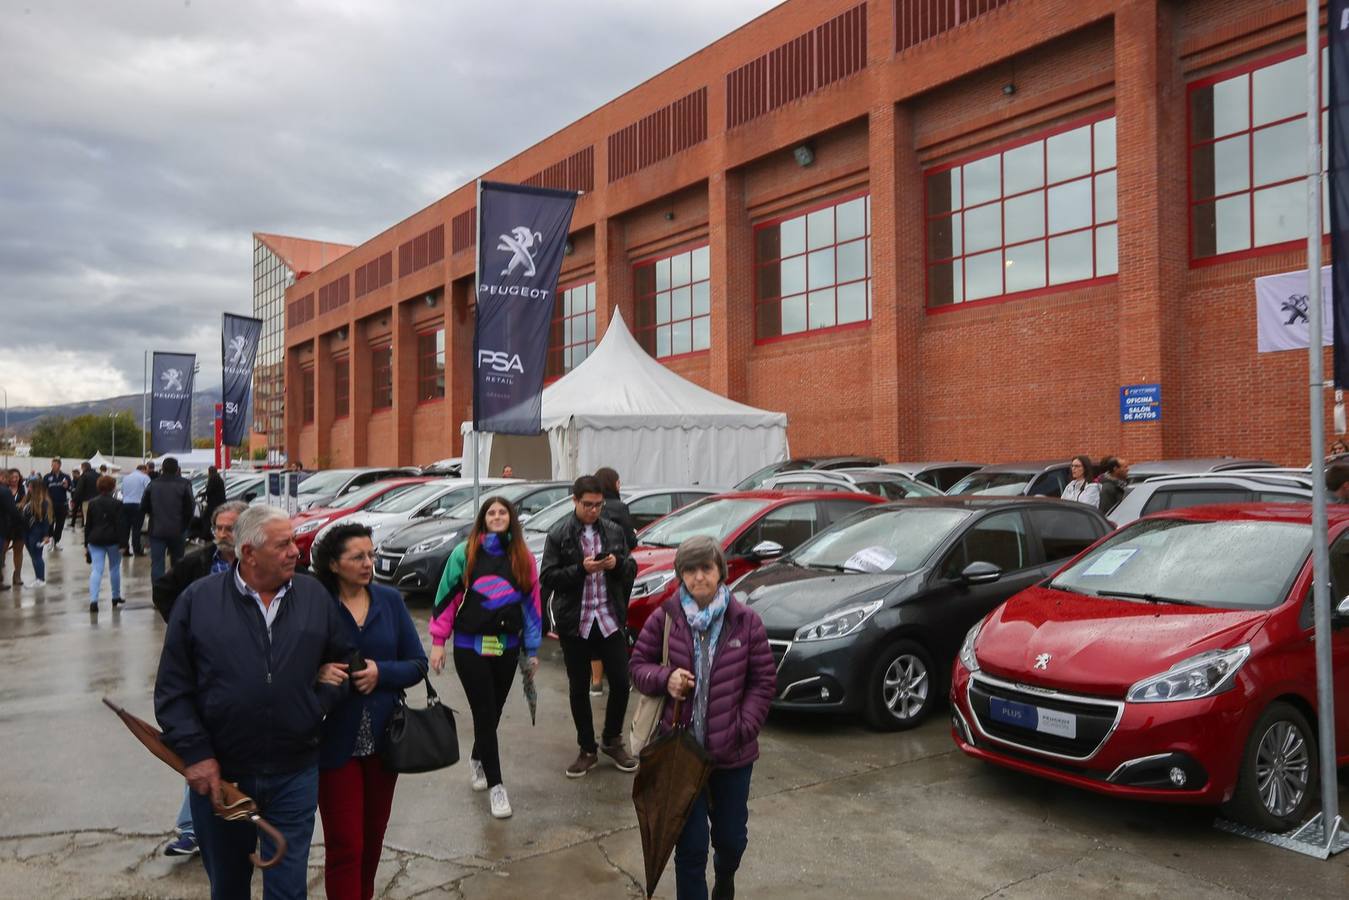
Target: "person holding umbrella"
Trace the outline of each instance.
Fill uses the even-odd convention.
[[[540,588],[537,567],[524,539],[516,510],[508,500],[495,495],[483,501],[468,539],[456,547],[448,560],[438,590],[429,629],[433,645],[429,664],[439,674],[445,664],[445,642],[453,635],[453,660],[471,709],[474,727],[474,743],[469,762],[471,786],[475,791],[490,790],[490,813],[497,818],[509,818],[513,812],[503,783],[496,732],[523,648],[529,663],[520,666],[526,680],[537,670],[541,630]]]
[[[681,900],[708,897],[706,875],[709,838],[715,852],[713,900],[725,900],[734,896],[734,877],[747,844],[748,796],[753,765],[759,754],[757,739],[776,691],[776,669],[764,626],[758,614],[732,596],[725,584],[727,568],[721,549],[711,537],[697,536],[685,540],[677,550],[674,567],[682,586],[678,594],[655,611],[646,621],[630,659],[630,673],[635,689],[648,696],[668,695],[679,703],[666,702],[658,732],[667,733],[678,727],[687,727],[714,765],[706,787],[694,801],[675,847],[676,895]],[[668,664],[661,664],[667,619],[669,623]]]
[[[387,724],[400,692],[420,682],[427,672],[427,661],[417,630],[397,590],[372,583],[375,556],[369,527],[358,524],[337,524],[313,548],[313,573],[332,596],[350,641],[357,647],[357,656],[343,663],[331,663],[320,670],[319,682],[339,686],[349,678],[353,692],[323,721],[319,754],[319,807],[326,843],[324,869],[326,894],[332,900],[369,900],[372,895],[398,775],[385,768],[378,754],[384,741]]]

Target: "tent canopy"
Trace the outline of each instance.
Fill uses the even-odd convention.
[[[627,484],[687,484],[730,485],[759,468],[787,458],[787,415],[735,402],[684,379],[652,358],[634,339],[617,311],[601,342],[585,361],[542,392],[541,436],[481,434],[478,462],[484,475],[493,474],[509,463],[517,476],[569,480],[605,465],[615,468]],[[465,439],[465,476],[472,468],[472,422],[465,422],[461,429]]]

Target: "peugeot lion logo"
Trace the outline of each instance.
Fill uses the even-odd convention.
[[[229,365],[242,365],[244,362],[247,345],[246,337],[239,335],[231,339],[229,346]]]
[[[497,249],[512,252],[512,256],[506,268],[502,270],[501,275],[510,275],[519,266],[525,266],[525,277],[535,277],[536,271],[532,250],[536,243],[542,244],[541,232],[531,230],[523,226],[517,226],[508,233],[500,235]]]
[[[162,388],[164,392],[176,391],[180,392],[184,390],[182,370],[175,368],[169,368],[161,373],[161,378],[164,382]]]
[[[1048,664],[1051,658],[1051,654],[1047,653],[1038,654],[1034,663],[1033,668],[1043,670],[1047,669]]]

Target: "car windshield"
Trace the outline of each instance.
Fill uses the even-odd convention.
[[[941,491],[928,485],[904,478],[894,478],[890,479],[864,480],[859,479],[855,483],[856,487],[868,493],[892,500],[899,500],[911,497],[921,497],[944,496]]]
[[[445,490],[443,485],[435,483],[415,485],[412,489],[381,498],[365,508],[367,512],[388,513],[401,513],[410,511],[437,495]]]
[[[525,530],[545,533],[574,510],[574,502],[571,497],[567,496],[551,504],[540,511],[522,525]]]
[[[411,484],[401,485],[391,488],[386,483],[376,482],[344,495],[338,499],[329,504],[330,508],[337,509],[354,509],[362,507],[371,497],[383,494],[384,499],[391,498],[417,485]]]
[[[513,483],[502,485],[480,485],[481,497],[483,501],[490,497],[501,497],[512,502],[534,490],[537,486],[526,483]],[[448,519],[475,519],[477,511],[470,488],[467,498],[457,505],[450,507],[443,516]]]
[[[676,547],[686,539],[695,536],[709,536],[720,542],[773,501],[762,499],[739,498],[719,498],[700,502],[670,514],[644,530],[639,537],[639,543],[650,546]]]
[[[234,499],[246,492],[259,486],[263,483],[263,477],[257,476],[246,477],[233,479],[228,482],[225,495],[227,499]]]
[[[1054,589],[1134,601],[1174,602],[1227,609],[1269,609],[1283,601],[1292,579],[1309,554],[1311,534],[1309,526],[1282,522],[1234,520],[1214,521],[1164,518],[1143,520],[1120,531],[1057,576],[1049,585]]]
[[[297,495],[302,496],[309,494],[334,493],[341,489],[354,473],[353,470],[329,470],[327,471],[317,472],[300,482],[297,488]]]
[[[920,568],[934,550],[944,542],[949,534],[972,514],[966,509],[914,508],[869,510],[856,514],[805,543],[790,556],[791,561],[803,566],[862,572],[910,572]]]
[[[1030,473],[1014,472],[992,473],[982,472],[974,472],[957,482],[947,493],[951,495],[973,494],[1009,496],[1021,495],[1034,476]]]
[[[810,468],[807,464],[796,461],[786,461],[772,464],[755,472],[734,486],[733,490],[739,491],[756,490],[767,480],[774,475],[792,471],[800,471]]]

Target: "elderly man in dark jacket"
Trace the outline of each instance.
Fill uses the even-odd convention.
[[[627,606],[637,567],[620,526],[601,517],[604,500],[600,484],[594,476],[582,476],[573,484],[574,515],[561,520],[547,535],[540,573],[541,586],[552,592],[553,627],[559,636],[568,678],[570,703],[580,749],[577,758],[565,771],[569,777],[582,777],[596,765],[601,751],[623,772],[635,771],[638,762],[625,748],[621,734],[629,696],[627,669]],[[601,743],[597,746],[589,696],[591,659],[600,659],[610,687]]]
[[[162,475],[145,488],[142,506],[149,519],[149,527],[152,580],[162,577],[166,568],[165,557],[166,552],[176,566],[184,556],[186,535],[192,519],[194,501],[190,482],[181,476],[178,461],[170,456],[163,462]]]
[[[304,897],[318,791],[318,749],[322,719],[345,697],[347,689],[317,682],[323,665],[347,660],[354,649],[332,597],[314,578],[294,574],[298,554],[288,517],[277,508],[254,507],[241,514],[234,530],[239,562],[228,571],[197,580],[177,599],[170,617],[155,686],[155,711],[167,744],[189,765],[184,774],[193,791],[192,814],[213,897],[248,897],[253,869],[248,857],[259,835],[249,821],[228,822],[212,814],[224,781],[234,782],[266,810],[267,818],[286,838],[289,850],[279,865],[264,872],[264,892],[267,897]],[[268,857],[276,850],[264,836],[261,851]]]

